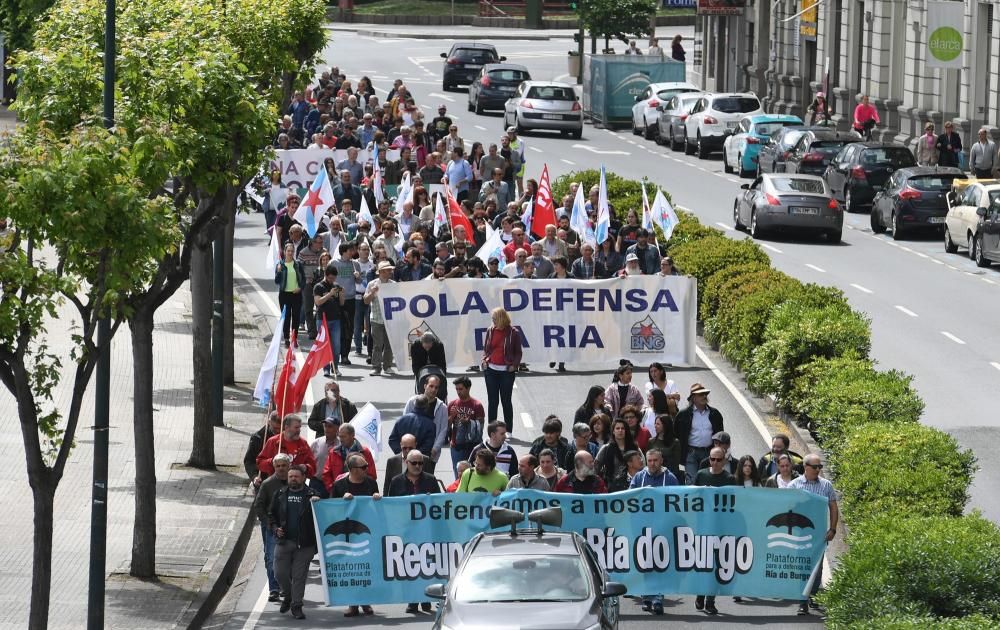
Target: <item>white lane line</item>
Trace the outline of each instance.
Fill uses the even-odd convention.
[[[914,253],[920,257],[925,258],[930,258],[931,257],[922,252],[916,251],[911,252]]]
[[[820,273],[825,273],[827,272],[823,269],[819,267],[812,264],[806,263],[805,266],[810,268]]]
[[[566,164],[573,166],[575,166],[575,163],[569,160],[561,158],[560,161]]]
[[[533,151],[537,153],[543,153],[543,151],[542,150],[538,148],[533,146],[529,146],[528,149]]]
[[[992,362],[989,364],[995,368],[995,369],[1000,370],[1000,362]]]
[[[442,98],[450,102],[454,102],[455,99],[453,97],[443,94],[434,92],[430,92],[428,96],[438,98]]]
[[[484,127],[479,125],[474,125],[474,127],[478,130],[482,131],[486,131],[488,130]]]
[[[733,229],[732,226],[726,224],[722,222],[715,222],[715,224],[723,229],[728,231]]]
[[[871,294],[874,292],[873,291],[861,285],[852,283],[853,284],[849,285],[867,294]]]
[[[987,283],[992,284],[996,284],[995,281],[985,277],[981,277],[981,281],[982,280]]]
[[[251,630],[255,628],[259,619],[267,604],[269,594],[268,585],[266,579],[261,593],[255,602],[253,607],[243,627],[243,630]]]
[[[522,423],[525,427],[529,429],[533,428],[533,422],[530,414],[524,412],[520,413]]]
[[[936,258],[931,258],[932,262],[936,263],[935,264],[943,265],[946,264],[942,261]]]
[[[894,308],[907,315],[915,318],[919,316],[916,313],[900,305],[895,305]]]
[[[949,332],[945,331],[941,331],[941,334],[956,343],[960,345],[965,345],[966,342],[954,335]]]
[[[761,247],[780,254],[784,252],[783,251],[771,245],[764,243],[760,243]]]

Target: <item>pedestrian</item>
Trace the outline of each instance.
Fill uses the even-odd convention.
[[[269,415],[266,423],[250,437],[247,449],[244,456],[244,466],[246,473],[256,489],[258,488],[267,475],[260,476],[256,461],[258,456],[262,451],[267,440],[281,431],[281,422],[280,417],[277,411],[272,411]]]
[[[556,415],[550,415],[543,421],[542,428],[542,436],[533,441],[528,452],[537,457],[540,452],[545,449],[550,449],[555,453],[557,461],[565,461],[567,456],[573,450],[566,438],[562,437],[562,422]]]
[[[405,457],[406,469],[392,478],[387,487],[385,495],[390,497],[401,496],[416,496],[441,493],[441,487],[434,475],[424,471],[425,458],[423,454],[418,451],[410,450]],[[412,602],[407,605],[406,612],[410,614],[416,614],[420,606],[424,612],[431,612],[432,608],[431,602]]]
[[[810,119],[809,125],[815,125],[826,126],[830,124],[831,120],[832,110],[828,103],[824,92],[818,90],[813,101],[807,109]]]
[[[763,487],[781,489],[789,488],[792,481],[799,476],[799,473],[794,469],[791,456],[787,453],[783,453],[776,458],[777,472],[766,479]]]
[[[683,478],[680,471],[681,457],[680,441],[675,437],[673,426],[673,419],[668,415],[658,415],[654,422],[654,433],[652,438],[649,442],[649,449],[659,451],[663,459],[663,465],[679,479]]]
[[[782,433],[775,435],[772,439],[771,450],[766,453],[759,458],[757,466],[759,474],[762,478],[766,478],[777,472],[777,466],[776,462],[779,456],[785,454],[789,455],[794,468],[800,473],[802,472],[802,458],[799,454],[789,450],[790,442],[788,435]]]
[[[762,485],[754,458],[750,455],[743,455],[738,462],[736,476],[737,485],[745,487],[761,487]]]
[[[589,422],[591,429],[591,442],[595,443],[599,448],[608,443],[611,439],[611,419],[609,413],[602,412],[594,414]]]
[[[634,405],[626,405],[621,410],[620,416],[627,424],[628,430],[640,452],[644,453],[651,438],[651,433],[644,427],[640,421],[640,411],[638,407]]]
[[[593,245],[588,242],[584,242],[580,247],[581,257],[573,261],[571,268],[573,277],[580,280],[599,279],[607,277],[607,270],[603,262],[599,261],[594,258],[595,251]]]
[[[970,150],[969,163],[972,174],[977,178],[991,178],[993,172],[996,168],[997,149],[995,144],[989,137],[989,133],[987,127],[982,127],[978,133],[978,140]]]
[[[371,376],[380,376],[384,371],[387,376],[393,376],[395,372],[392,367],[393,361],[393,354],[386,329],[381,301],[378,296],[380,285],[393,283],[392,276],[394,269],[393,264],[387,261],[381,261],[377,267],[377,277],[368,284],[363,299],[364,303],[371,306],[370,318],[373,342],[372,347],[372,367]],[[391,227],[391,222],[384,222],[383,231],[387,223]]]
[[[672,59],[682,62],[686,62],[686,53],[682,45],[682,36],[678,34],[672,39],[671,48],[671,55]]]
[[[545,449],[538,455],[538,466],[535,471],[537,475],[546,481],[548,485],[548,491],[554,491],[556,485],[561,478],[566,474],[566,470],[558,466],[555,458],[555,454],[549,449]]]
[[[646,406],[641,410],[642,424],[649,432],[651,436],[655,433],[654,424],[655,418],[661,415],[668,415],[672,422],[679,412],[675,399],[671,396],[669,397],[663,390],[657,389],[652,389],[647,391],[646,398]]]
[[[323,420],[323,429],[322,434],[312,442],[311,447],[314,457],[317,463],[317,470],[323,470],[330,450],[339,445],[339,428],[341,424],[339,418],[329,417]]]
[[[636,40],[630,40],[626,49],[624,53],[626,55],[634,55],[641,56],[642,54],[641,50],[637,48]]]
[[[719,487],[724,487],[736,485],[736,478],[725,468],[726,454],[723,449],[716,447],[711,449],[708,459],[709,467],[698,471],[694,478],[694,485],[698,486]],[[713,615],[719,614],[715,604],[715,595],[706,596],[698,595],[695,604],[696,610],[703,610],[707,613]]]
[[[425,410],[433,419],[435,431],[434,443],[429,453],[422,451],[428,459],[425,463],[425,472],[434,473],[436,464],[440,457],[441,451],[447,441],[449,424],[447,405],[437,396],[444,383],[443,377],[436,375],[426,377],[423,383],[423,393],[412,396],[404,406],[404,415],[415,411],[417,402],[423,401]]]
[[[596,457],[599,448],[591,439],[592,431],[589,425],[585,423],[577,423],[572,426],[573,441],[569,450],[567,450],[562,459],[563,467],[567,469],[572,469],[575,464],[574,462],[575,454],[580,451],[587,451]]]
[[[680,274],[674,265],[673,259],[669,256],[664,256],[660,261],[660,271],[656,274],[660,277],[678,276]]]
[[[457,492],[461,493],[470,492],[484,492],[497,497],[507,486],[509,476],[498,470],[496,457],[491,449],[479,449],[474,453],[473,467],[463,473]]]
[[[636,451],[637,447],[624,419],[619,418],[612,421],[612,438],[608,443],[601,447],[595,459],[597,475],[603,480],[608,492],[616,492],[628,488],[627,461],[625,454],[629,451]]]
[[[868,95],[861,95],[859,104],[855,107],[853,122],[853,128],[864,137],[868,140],[872,140],[872,130],[880,121],[877,110],[871,103]]]
[[[640,270],[642,274],[651,275],[659,273],[661,256],[658,248],[655,243],[650,244],[649,239],[651,235],[649,231],[644,228],[639,228],[636,234],[637,238],[637,242],[626,249],[626,259],[631,253],[637,256]]]
[[[962,145],[961,136],[954,131],[954,125],[952,121],[947,121],[944,125],[944,133],[938,136],[936,146],[938,153],[938,166],[961,167]]]
[[[650,39],[648,48],[647,55],[651,57],[657,57],[662,59],[664,57],[664,53],[663,49],[659,46],[658,39],[654,37]]]
[[[323,422],[330,417],[336,420],[338,424],[351,421],[357,414],[357,408],[350,400],[342,396],[339,383],[335,381],[329,381],[324,386],[324,397],[313,405],[308,421],[308,427],[318,434],[323,433]]]
[[[302,465],[291,465],[287,474],[287,484],[275,493],[269,513],[269,526],[276,539],[274,558],[274,570],[280,590],[284,595],[278,612],[284,613],[290,610],[296,619],[306,619],[302,610],[304,594],[310,563],[317,550],[315,529],[313,525],[312,502],[320,499],[318,493],[304,484],[308,473]]]
[[[491,314],[492,325],[487,331],[483,345],[482,357],[480,362],[487,390],[487,414],[490,424],[497,419],[498,405],[502,405],[504,418],[507,427],[513,427],[513,413],[512,394],[517,371],[522,361],[522,343],[520,331],[512,326],[509,314],[501,307],[496,307]]]
[[[485,409],[480,401],[470,396],[472,382],[467,376],[460,376],[453,381],[457,397],[447,405],[449,440],[454,474],[458,476],[458,463],[464,460],[468,460],[473,448],[481,442],[485,425]]]
[[[443,377],[447,370],[447,365],[444,345],[431,331],[425,331],[419,338],[414,340],[410,346],[410,359],[412,372],[418,380],[418,388],[421,371],[428,366],[435,366],[440,369],[440,373]],[[443,402],[447,402],[447,389],[444,382],[441,382],[437,395]]]
[[[483,450],[490,451],[494,456],[494,467],[502,473],[509,477],[515,475],[517,458],[514,450],[507,440],[507,428],[505,422],[501,420],[494,420],[487,425],[487,437],[480,443],[474,447],[470,453],[469,461],[474,462],[478,452]]]
[[[675,421],[675,435],[681,442],[681,457],[685,465],[686,485],[693,485],[699,464],[708,455],[712,445],[712,436],[725,428],[722,414],[716,409],[709,406],[708,397],[710,390],[698,382],[691,386],[688,400],[689,406],[679,412]]]
[[[643,469],[645,462],[642,453],[638,450],[631,450],[625,452],[626,472],[627,485],[621,491],[629,489],[633,478]]]
[[[720,431],[712,436],[712,448],[720,448],[724,451],[725,457],[724,466],[731,475],[737,475],[739,463],[737,459],[733,456],[731,446],[731,438],[730,434],[724,431]],[[707,457],[700,461],[697,470],[705,469],[709,467],[709,458]]]
[[[592,418],[597,414],[603,413],[611,416],[611,407],[605,403],[605,389],[598,385],[590,386],[585,402],[576,410],[574,418],[574,424],[579,423],[585,423],[589,424]],[[607,437],[603,431],[599,437]]]
[[[628,253],[625,257],[625,267],[617,272],[616,276],[620,278],[631,277],[643,275],[642,268],[640,264],[638,255],[635,253]]]
[[[302,265],[306,280],[302,287],[302,318],[305,322],[310,341],[315,339],[317,330],[313,292],[313,288],[316,283],[311,281],[316,272],[324,273],[319,268],[320,259],[326,251],[324,247],[324,235],[318,233],[309,240],[307,246],[298,251],[296,258]]]
[[[916,155],[917,163],[921,166],[937,166],[939,159],[939,151],[937,147],[937,137],[935,134],[935,127],[932,122],[928,122],[925,126],[925,133],[917,140]]]
[[[348,473],[337,480],[333,485],[331,492],[331,498],[338,499],[351,500],[356,496],[370,496],[374,500],[382,499],[376,481],[370,474],[375,465],[360,454],[351,454],[347,461]],[[351,605],[344,614],[345,617],[356,617],[360,614],[358,605]],[[360,605],[364,615],[373,615],[374,611],[370,605]]]
[[[823,464],[819,455],[811,453],[805,456],[804,461],[805,471],[803,475],[792,480],[788,486],[793,489],[800,489],[827,498],[829,513],[829,528],[824,536],[827,544],[835,537],[839,520],[839,507],[835,489],[830,481],[820,476]],[[819,604],[815,601],[814,597],[818,592],[822,582],[823,559],[821,558],[816,569],[809,598],[801,603],[798,611],[798,615],[808,615],[810,608],[819,610]]]
[[[529,453],[520,457],[518,461],[518,473],[511,477],[506,486],[506,490],[531,489],[543,491],[551,491],[548,481],[536,473],[536,469],[539,463],[538,458],[534,455]]]
[[[595,459],[589,452],[581,451],[575,455],[574,460],[575,465],[572,471],[567,472],[556,484],[554,491],[563,493],[582,494],[606,494],[608,490],[602,478],[596,472]]]
[[[335,264],[331,263],[326,266],[324,280],[314,286],[312,290],[313,300],[318,308],[316,324],[317,328],[322,325],[324,316],[326,321],[328,342],[331,346],[332,362],[324,366],[324,373],[327,377],[332,376],[339,378],[341,374],[338,368],[338,362],[341,358],[341,347],[342,343],[341,332],[344,300],[344,289],[337,282],[338,270]]]
[[[336,481],[350,472],[349,460],[356,455],[362,458],[368,464],[366,468],[367,474],[373,480],[377,480],[377,472],[373,455],[369,449],[356,439],[354,426],[350,424],[342,424],[338,430],[338,444],[330,449],[322,474],[322,480],[328,492],[332,493]]]
[[[274,570],[274,553],[277,540],[274,533],[269,526],[269,519],[270,509],[276,492],[287,485],[287,474],[290,467],[291,459],[287,454],[279,453],[272,460],[272,466],[275,472],[262,483],[254,500],[254,511],[258,519],[263,542],[265,569],[269,591],[268,602],[280,602],[280,586]]]
[[[517,135],[517,128],[514,126],[509,126],[506,135],[508,137],[511,156],[510,160],[511,164],[512,175],[516,180],[519,194],[524,192],[525,188],[523,179],[525,170],[526,161],[525,152],[526,148],[524,143]]]
[[[296,258],[296,250],[294,244],[290,242],[283,247],[284,260],[277,264],[275,270],[275,282],[278,287],[278,294],[279,308],[283,310],[282,328],[283,342],[288,347],[290,336],[290,328],[298,331],[302,304],[302,288],[306,283],[305,271],[301,263]]]
[[[272,462],[274,456],[280,452],[290,454],[292,466],[303,465],[308,477],[313,477],[317,472],[316,462],[310,446],[306,440],[301,437],[301,417],[296,414],[287,414],[283,420],[281,432],[268,439],[257,458],[258,476],[262,479],[273,473]],[[255,485],[260,485],[256,481]]]
[[[621,417],[621,410],[629,404],[638,408],[642,407],[644,398],[638,387],[632,383],[633,367],[631,363],[625,362],[616,369],[611,385],[606,389],[604,398],[611,409],[611,418]]]

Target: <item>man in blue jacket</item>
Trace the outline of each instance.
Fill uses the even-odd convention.
[[[412,412],[404,413],[395,423],[388,440],[389,447],[395,455],[401,452],[400,443],[403,436],[411,433],[416,439],[416,447],[425,457],[425,461],[429,461],[436,441],[437,430],[433,413],[437,401],[436,397],[430,398],[426,394],[415,397]]]

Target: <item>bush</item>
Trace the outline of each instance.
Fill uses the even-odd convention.
[[[753,262],[769,265],[770,260],[762,249],[750,240],[735,241],[724,236],[716,236],[712,235],[695,241],[689,241],[679,246],[670,248],[670,254],[678,268],[684,273],[697,279],[699,294],[705,289],[705,284],[709,277],[719,271],[728,267]]]
[[[817,307],[790,300],[774,308],[765,329],[763,344],[754,351],[747,370],[747,383],[757,392],[775,395],[779,403],[785,405],[799,368],[816,358],[849,356],[867,358],[870,347],[870,323],[862,316],[840,303]]]
[[[753,272],[733,277],[725,277],[727,270],[723,270],[713,275],[706,284],[705,294],[716,304],[707,304],[702,317],[705,322],[705,337],[721,348],[740,325],[746,323],[744,319],[730,317],[735,305],[739,304],[743,299],[753,295],[761,295],[774,299],[759,311],[751,313],[752,324],[762,332],[772,307],[786,298],[789,286],[802,284],[783,273],[768,267],[757,266]]]
[[[724,236],[723,232],[716,228],[704,225],[691,213],[677,210],[677,214],[679,219],[679,224],[675,227],[669,240],[666,245],[668,252],[672,253],[673,248],[689,242],[699,240],[711,236]],[[662,232],[656,227],[658,238],[662,239]]]
[[[835,452],[839,450],[845,435],[871,422],[888,422],[896,425],[917,424],[925,406],[912,387],[912,377],[896,370],[877,372],[869,360],[854,358],[823,358],[802,366],[789,395],[790,410],[806,419],[824,447]]]
[[[831,628],[847,628],[856,623],[869,623],[875,611],[889,617],[944,619],[976,614],[991,618],[1000,617],[1000,528],[977,514],[954,518],[938,517],[901,518],[898,514],[874,518],[852,531],[849,550],[842,555],[830,586],[819,598],[827,607],[827,620]]]
[[[977,614],[966,617],[956,618],[946,618],[893,616],[881,617],[860,621],[846,626],[853,630],[925,630],[929,628],[936,630],[980,630],[1000,627],[1000,618],[989,618],[983,615]],[[842,626],[831,624],[831,628],[837,628]]]
[[[624,221],[630,208],[636,210],[641,216],[642,210],[642,181],[628,179],[606,170],[606,179],[608,191],[608,198],[612,208],[613,216],[619,220]],[[571,183],[578,182],[584,187],[585,198],[591,187],[599,184],[600,178],[600,169],[588,169],[579,171],[571,171],[555,179],[551,184],[553,201],[558,206],[562,198],[569,193]],[[652,204],[657,188],[655,184],[647,182],[646,187],[649,202]],[[668,201],[672,203],[671,196],[664,190],[664,195]]]
[[[910,517],[943,515],[960,516],[968,501],[968,489],[976,468],[975,459],[971,451],[960,451],[955,439],[940,430],[918,424],[895,424],[888,421],[867,424],[851,432],[832,459],[837,479],[837,488],[842,496],[842,506],[845,519],[853,526],[865,519],[880,514]]]
[[[718,271],[708,278],[705,284],[704,290],[699,293],[699,316],[703,321],[707,321],[715,315],[720,300],[734,291],[746,286],[759,275],[780,273],[773,270],[765,263],[758,261],[749,262],[726,267]]]

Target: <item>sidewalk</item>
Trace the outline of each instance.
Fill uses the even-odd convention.
[[[330,31],[354,33],[359,36],[383,38],[450,39],[470,39],[475,41],[484,40],[523,40],[546,41],[554,39],[572,39],[573,34],[579,32],[575,29],[549,29],[543,30],[516,28],[479,27],[467,25],[457,25],[432,28],[413,25],[392,25],[356,23],[326,23],[325,28]]]
[[[153,630],[188,627],[217,585],[224,591],[253,529],[249,517],[252,498],[241,462],[250,434],[263,424],[263,412],[249,401],[270,332],[270,319],[257,315],[239,281],[235,284],[236,386],[225,388],[226,425],[215,432],[217,471],[209,472],[185,468],[192,440],[190,298],[186,285],[158,311],[155,332],[155,409],[158,534],[156,583],[135,579],[128,575],[132,536],[134,473],[130,331],[123,324],[112,345],[112,390],[107,569],[106,628]],[[93,385],[84,400],[77,441],[56,496],[50,628],[80,629],[87,614],[92,450]],[[26,628],[32,559],[32,500],[23,465],[24,457],[19,432],[11,428],[0,437],[0,454],[9,464],[0,475],[5,483],[9,526],[0,531],[0,593],[0,628]],[[53,350],[63,355],[68,342],[61,324],[52,324],[48,338]],[[17,414],[11,395],[0,391],[0,412],[12,428]],[[64,388],[55,404],[67,405],[69,388]]]

